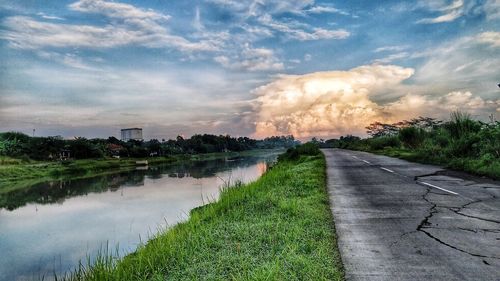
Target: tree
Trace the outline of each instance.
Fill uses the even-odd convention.
[[[375,122],[370,124],[370,125],[366,127],[367,131],[367,133],[373,137],[377,137],[388,136],[397,134],[397,133],[399,129],[396,125],[392,124],[387,124],[379,122]]]

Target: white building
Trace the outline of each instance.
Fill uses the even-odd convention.
[[[121,129],[121,140],[126,142],[127,141],[131,140],[135,140],[142,141],[143,140],[142,129],[143,128],[128,128],[126,129]]]

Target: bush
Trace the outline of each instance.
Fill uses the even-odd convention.
[[[398,134],[399,139],[406,147],[411,148],[416,148],[420,146],[425,139],[426,138],[426,134],[424,130],[419,128],[413,127],[414,126],[410,127],[407,127],[400,130]]]
[[[370,139],[369,140],[368,144],[371,150],[380,150],[389,147],[397,148],[401,146],[401,144],[397,136],[387,136],[385,137],[378,137]]]
[[[481,123],[477,121],[471,119],[470,115],[467,113],[465,113],[458,111],[451,113],[451,120],[443,125],[447,129],[453,138],[461,138],[466,136],[472,133],[478,133],[481,129]]]
[[[298,150],[299,155],[303,155],[314,156],[320,154],[321,152],[319,149],[319,145],[315,143],[307,143],[296,147],[297,152]]]
[[[279,156],[279,161],[286,160],[296,160],[300,158],[300,156],[315,156],[320,154],[321,152],[317,143],[312,143],[310,142],[293,148],[289,148],[285,153]]]
[[[441,147],[445,147],[449,145],[450,141],[451,138],[449,132],[443,129],[443,128],[439,128],[433,131],[432,131],[429,137],[438,145]]]

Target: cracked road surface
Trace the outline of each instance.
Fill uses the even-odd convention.
[[[363,152],[335,149],[323,149],[327,162],[328,185],[332,212],[334,216],[340,251],[345,268],[346,280],[489,280],[500,281],[500,182],[473,177],[465,174],[446,170],[440,167],[413,163],[398,159]]]

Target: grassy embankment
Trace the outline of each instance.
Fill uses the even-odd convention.
[[[135,252],[121,259],[102,256],[90,267],[82,268],[74,273],[70,280],[343,280],[343,271],[336,245],[334,226],[329,208],[326,184],[325,159],[315,146],[314,149],[300,149],[281,158],[280,162],[254,183],[224,189],[219,201],[191,211],[190,219],[159,234]]]
[[[69,178],[84,178],[89,177],[133,169],[137,166],[136,161],[143,160],[147,160],[151,165],[184,161],[196,161],[213,160],[228,157],[248,156],[257,155],[265,150],[250,150],[241,152],[213,153],[189,155],[179,155],[167,157],[158,157],[143,159],[128,158],[116,159],[111,158],[78,160],[62,162],[58,161],[47,162],[31,161],[24,161],[20,159],[15,159],[7,157],[0,157],[0,194],[35,184],[41,182]]]
[[[441,165],[449,168],[495,179],[500,179],[500,122],[493,122],[488,124],[474,120],[467,114],[456,112],[451,114],[451,120],[442,124],[429,128],[407,127],[402,129],[395,135],[376,137],[366,139],[346,138],[336,143],[336,147],[365,151],[399,158],[415,162]]]

